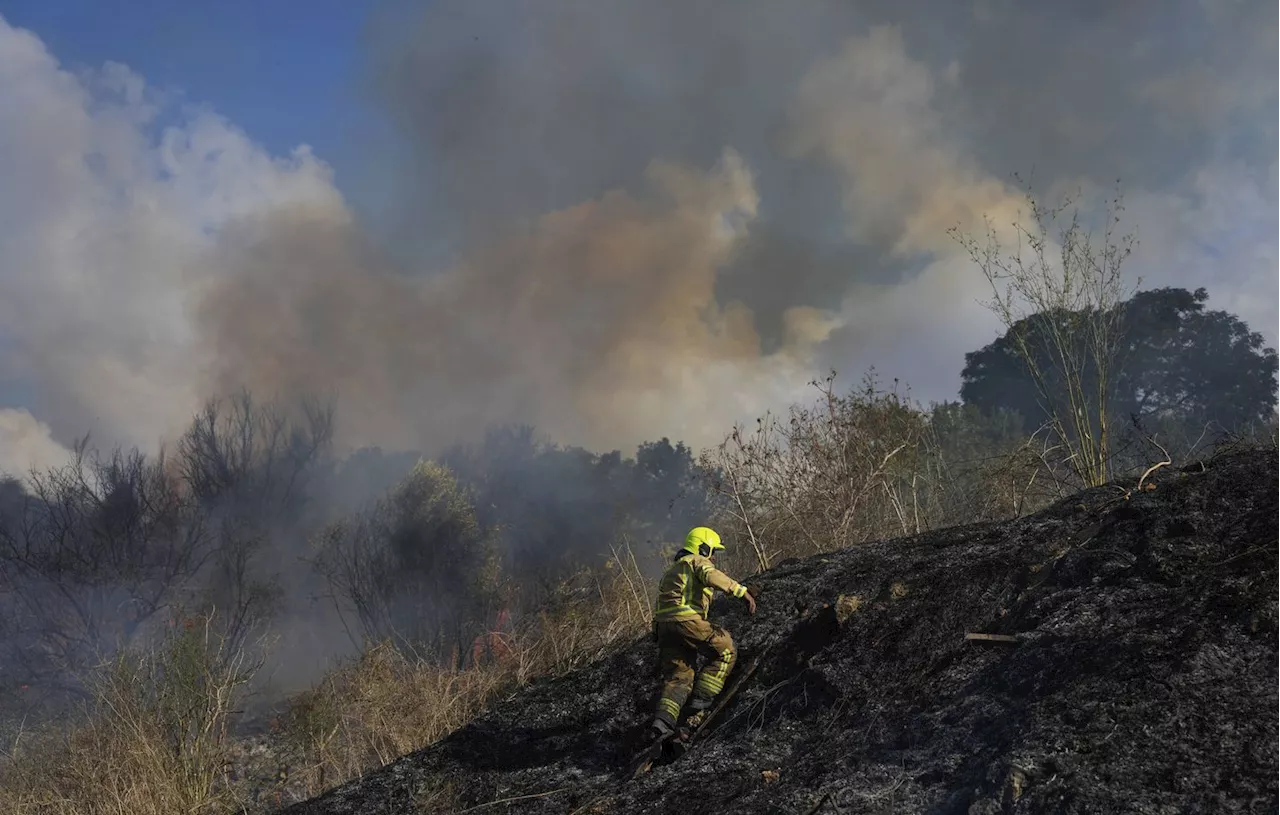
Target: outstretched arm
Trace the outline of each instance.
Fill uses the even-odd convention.
[[[755,614],[755,600],[746,587],[713,566],[709,560],[703,559],[696,566],[699,577],[704,583],[740,599],[745,599],[748,605],[748,609],[751,614]]]

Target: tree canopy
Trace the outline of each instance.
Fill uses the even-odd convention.
[[[1229,431],[1273,419],[1277,401],[1277,350],[1265,346],[1263,338],[1238,317],[1225,311],[1205,309],[1208,295],[1205,289],[1162,288],[1139,292],[1117,307],[1123,310],[1119,367],[1113,377],[1112,414],[1126,421],[1131,414],[1146,422],[1202,427],[1211,423]],[[1023,361],[1017,355],[1015,341],[1018,332],[1041,331],[1054,315],[1036,314],[1018,322],[991,344],[965,355],[961,393],[963,401],[984,411],[1011,410],[1023,415],[1032,426],[1046,417],[1041,397]],[[1042,367],[1052,371],[1048,359]]]

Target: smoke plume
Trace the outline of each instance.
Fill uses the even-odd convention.
[[[743,405],[758,409],[804,386],[810,349],[823,333],[820,318],[804,308],[787,312],[791,332],[782,348],[765,356],[750,313],[740,302],[717,302],[715,284],[756,214],[758,198],[750,171],[736,153],[728,150],[716,165],[705,170],[657,162],[648,167],[642,194],[613,189],[590,201],[544,215],[465,256],[455,268],[428,277],[402,274],[340,213],[292,213],[255,226],[230,230],[210,262],[221,271],[201,302],[199,325],[210,336],[218,384],[297,393],[322,392],[338,383],[350,439],[390,446],[446,444],[457,437],[473,438],[491,423],[531,422],[558,439],[597,446],[638,442],[667,425],[707,438],[720,431]]]
[[[80,435],[149,448],[174,435],[207,396],[247,387],[266,397],[328,396],[337,400],[339,444],[428,449],[475,436],[490,422],[532,422],[559,441],[618,448],[663,435],[711,444],[734,422],[795,399],[830,366],[853,378],[870,366],[909,382],[920,399],[954,398],[964,353],[990,341],[997,327],[978,302],[986,284],[945,231],[1016,220],[1021,200],[1009,173],[1032,173],[1038,191],[1101,200],[1119,177],[1142,245],[1129,270],[1147,285],[1208,285],[1216,302],[1276,341],[1276,10],[1268,5],[1219,2],[1046,5],[989,0],[972,3],[641,4],[558,0],[534,4],[447,1],[375,15],[366,79],[393,133],[337,175],[305,146],[276,157],[215,111],[182,105],[120,64],[78,74],[63,68],[35,34],[0,23],[0,468],[19,470],[54,457]],[[359,179],[395,179],[375,202]]]

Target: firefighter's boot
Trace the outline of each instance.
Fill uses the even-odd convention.
[[[663,718],[657,718],[651,723],[650,734],[652,738],[657,739],[664,738],[672,734],[675,730],[671,724]]]

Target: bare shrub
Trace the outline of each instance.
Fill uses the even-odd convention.
[[[739,544],[726,553],[729,570],[744,574],[770,567],[781,558],[806,556],[873,540],[914,534],[943,526],[1014,516],[1041,506],[1061,494],[1061,485],[1041,477],[1045,455],[1035,435],[1027,439],[1016,416],[987,417],[963,405],[941,404],[926,410],[897,389],[881,390],[872,374],[847,395],[835,392],[835,373],[815,385],[819,395],[813,404],[793,406],[786,421],[770,414],[758,419],[752,432],[737,426],[719,447],[703,455],[703,464],[720,499],[716,522]]]
[[[204,523],[215,537],[214,556],[203,587],[207,603],[228,610],[223,617],[231,637],[242,640],[262,625],[277,609],[283,593],[279,581],[285,540],[306,537],[304,513],[310,499],[310,487],[323,465],[333,436],[333,407],[303,401],[292,410],[271,402],[258,402],[246,391],[231,398],[209,400],[178,442],[175,469],[206,516]]]
[[[1100,244],[1083,225],[1071,199],[1049,208],[1027,194],[1031,225],[1012,224],[1019,239],[1015,247],[1002,246],[996,229],[989,223],[984,241],[952,229],[949,234],[964,245],[992,287],[993,299],[987,304],[1007,328],[1015,351],[1035,383],[1052,437],[1052,449],[1061,451],[1050,463],[1072,474],[1082,486],[1099,486],[1109,479],[1112,442],[1111,403],[1125,344],[1123,303],[1135,291],[1126,286],[1121,269],[1137,242],[1132,234],[1118,236],[1115,231],[1124,207],[1118,195],[1107,208]],[[1051,238],[1050,231],[1070,209],[1070,220]]]
[[[926,416],[897,391],[881,391],[871,375],[861,389],[842,396],[834,390],[835,373],[815,384],[820,396],[811,406],[793,406],[786,422],[771,414],[759,419],[753,432],[738,426],[718,448],[704,456],[704,466],[712,475],[714,488],[723,498],[723,525],[736,539],[748,541],[754,564],[742,563],[742,555],[731,553],[729,562],[737,569],[766,569],[780,557],[809,555],[880,537],[917,531],[929,525],[926,488],[931,477],[928,454],[933,441]]]
[[[1073,491],[1073,483],[1058,477],[1050,462],[1056,449],[1044,427],[1028,433],[1024,430],[1022,417],[1015,413],[999,410],[987,415],[974,406],[960,403],[943,403],[933,407],[929,415],[930,426],[936,443],[932,465],[935,470],[941,503],[935,507],[934,526],[988,520],[1012,518],[1043,507]]]
[[[215,619],[234,647],[245,641],[269,617],[280,594],[272,573],[279,564],[264,562],[267,541],[280,539],[297,524],[308,481],[330,439],[331,413],[305,406],[300,420],[269,404],[257,405],[245,394],[229,403],[211,401],[178,443],[176,453],[147,457],[136,450],[102,453],[79,442],[71,463],[31,474],[27,490],[7,488],[0,520],[0,614],[6,622],[0,653],[0,676],[10,683],[27,685],[33,704],[84,693],[76,677],[114,651],[146,640],[158,615],[177,606],[221,609]]]
[[[629,641],[646,632],[652,623],[652,605],[657,583],[645,576],[630,545],[625,543],[612,549],[612,556],[600,567],[582,570],[557,586],[544,606],[518,629],[514,651],[517,680],[522,683],[535,676],[564,674],[603,657],[621,642]]]
[[[412,657],[388,640],[370,647],[356,660],[333,671],[316,688],[293,699],[285,721],[287,738],[300,747],[307,761],[293,777],[307,795],[313,795],[435,741],[471,720],[500,688],[507,687],[509,674],[503,670],[443,667],[433,661]]]
[[[224,772],[229,754],[231,720],[239,702],[240,693],[258,666],[243,650],[231,650],[211,615],[174,618],[163,640],[153,650],[124,650],[94,673],[90,686],[92,696],[82,721],[59,733],[51,728],[18,739],[0,764],[0,810],[20,815],[28,813],[94,815],[103,814],[172,815],[179,813],[227,813],[240,809],[235,788],[225,782]]]
[[[135,643],[155,617],[192,590],[191,581],[213,558],[214,542],[198,505],[170,473],[164,455],[151,460],[136,452],[102,456],[81,444],[72,463],[31,475],[30,493],[0,527],[0,602],[11,630],[3,641],[5,671],[45,696],[80,689],[74,678],[96,662],[103,652]]]

